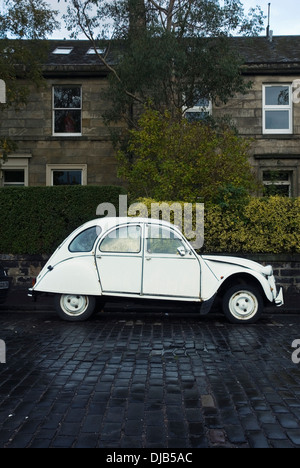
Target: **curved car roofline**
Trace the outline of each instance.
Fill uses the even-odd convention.
[[[179,228],[170,222],[154,218],[132,217],[105,217],[103,218],[96,218],[93,220],[89,221],[83,225],[81,227],[89,225],[93,226],[96,222],[96,224],[101,226],[101,225],[105,224],[109,226],[109,228],[118,225],[126,223],[142,223],[149,224],[153,223],[157,224],[157,223],[162,225],[178,229]]]
[[[64,246],[69,244],[69,242],[81,232],[90,227],[96,226],[100,226],[102,229],[101,236],[105,234],[109,230],[116,226],[120,226],[127,223],[140,223],[149,224],[153,223],[157,224],[174,229],[182,235],[182,232],[180,228],[170,222],[161,220],[154,218],[130,217],[106,217],[100,218],[96,218],[85,223],[78,227],[69,234],[59,246],[58,249],[60,249]]]

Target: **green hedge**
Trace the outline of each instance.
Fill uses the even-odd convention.
[[[96,208],[101,203],[112,203],[116,208],[118,214],[119,194],[127,194],[122,187],[77,186],[71,187],[65,186],[60,187],[9,187],[0,189],[0,253],[15,254],[50,254],[68,234],[86,221],[96,218]],[[204,252],[227,253],[282,253],[289,254],[300,253],[300,198],[294,199],[276,197],[268,198],[254,198],[239,213],[229,210],[225,210],[217,205],[205,205]],[[156,201],[149,199],[141,200],[147,207],[150,214],[151,203]]]
[[[277,254],[281,253],[288,254],[300,253],[300,198],[296,199],[281,197],[272,197],[268,198],[253,198],[240,214],[236,214],[229,211],[224,211],[218,206],[208,208],[206,212],[205,225],[205,250],[212,252],[247,253],[272,253]]]
[[[295,199],[280,197],[271,197],[269,198],[254,198],[242,209],[235,211],[229,209],[225,209],[218,205],[205,204],[205,211],[204,234],[204,246],[201,252],[210,253],[268,253],[277,254],[281,253],[288,254],[300,253],[300,198]],[[151,212],[151,203],[155,203],[155,200],[149,199],[140,199],[139,201],[146,205],[149,213]],[[171,205],[175,202],[166,202]],[[182,223],[184,227],[184,220]]]
[[[60,187],[8,187],[0,189],[0,253],[15,254],[49,254],[60,244],[62,240],[76,228],[87,221],[96,218],[96,209],[99,203],[112,203],[118,210],[119,200],[119,195],[127,193],[122,187],[107,186],[103,187],[95,186],[62,186]]]

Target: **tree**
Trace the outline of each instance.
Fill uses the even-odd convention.
[[[68,0],[69,6],[66,18],[68,27],[74,37],[80,30],[91,41],[96,50],[99,45],[104,46],[105,52],[98,52],[99,59],[110,72],[110,92],[109,97],[112,102],[111,112],[105,116],[110,120],[119,120],[123,116],[131,126],[135,125],[138,114],[133,113],[133,103],[144,105],[150,100],[157,110],[167,109],[177,116],[179,111],[193,106],[201,98],[218,99],[224,102],[237,91],[244,92],[250,87],[241,75],[241,59],[231,47],[228,38],[232,33],[252,35],[257,34],[262,28],[263,16],[259,7],[252,9],[247,16],[239,0],[225,0],[221,3],[217,0]],[[112,64],[110,51],[117,60]]]
[[[4,81],[6,85],[6,103],[0,105],[0,110],[9,107],[17,108],[26,103],[29,91],[29,84],[41,85],[43,81],[41,65],[43,62],[47,50],[38,39],[43,39],[56,28],[58,24],[55,19],[57,12],[51,10],[50,6],[45,2],[41,0],[5,0],[5,8],[0,14],[0,79]],[[0,133],[0,157],[6,158],[9,152],[15,149],[15,144],[8,136]]]
[[[99,59],[109,72],[109,87],[106,97],[112,103],[111,108],[104,116],[108,124],[125,119],[130,131],[117,136],[117,142],[122,145],[119,154],[119,175],[126,179],[133,196],[151,196],[158,199],[197,201],[198,199],[218,201],[226,205],[242,200],[254,186],[254,179],[248,160],[248,143],[241,139],[227,126],[218,129],[207,123],[189,123],[181,117],[186,110],[205,98],[215,102],[225,102],[237,92],[246,93],[252,84],[245,80],[241,72],[243,61],[232,47],[229,39],[232,34],[255,36],[262,29],[264,17],[259,7],[246,14],[240,0],[130,0],[67,0],[69,4],[66,21],[73,38],[82,31],[93,45]],[[144,110],[150,103],[150,108],[143,114]]]
[[[130,193],[134,197],[148,197],[160,200],[166,200],[195,202],[199,201],[219,203],[221,201],[232,207],[232,200],[236,206],[256,187],[255,177],[252,171],[248,158],[249,142],[237,135],[231,128],[224,124],[222,128],[214,127],[203,122],[189,122],[184,119],[176,119],[168,112],[161,113],[152,109],[147,109],[142,115],[138,123],[139,128],[130,130],[128,145],[124,151],[120,150],[118,156],[120,166],[119,175],[127,181]],[[131,155],[130,160],[127,153]]]

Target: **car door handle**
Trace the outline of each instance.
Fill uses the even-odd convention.
[[[150,257],[146,257],[146,260],[149,261],[153,258]]]

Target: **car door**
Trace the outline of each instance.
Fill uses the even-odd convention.
[[[104,238],[101,239],[96,249],[96,261],[102,292],[106,294],[119,295],[140,295],[141,289],[142,267],[142,226],[138,224],[132,224],[117,227],[109,231]]]
[[[200,264],[196,255],[187,242],[181,237],[171,228],[156,224],[149,224],[145,230],[144,257],[142,291],[143,295],[148,295],[160,297],[167,296],[171,298],[192,299],[199,300],[200,296]]]

